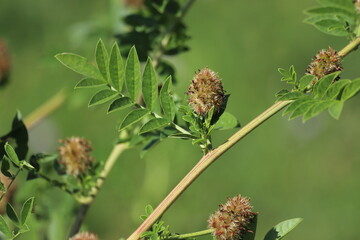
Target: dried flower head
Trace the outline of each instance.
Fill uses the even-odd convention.
[[[139,8],[143,6],[144,4],[144,0],[124,0],[124,3],[128,6],[136,8]]]
[[[77,176],[81,174],[85,174],[87,170],[92,164],[94,160],[92,156],[89,155],[92,150],[91,143],[87,140],[83,138],[76,137],[72,137],[64,140],[59,140],[63,145],[57,149],[60,153],[59,164],[63,165],[67,174]]]
[[[232,198],[229,197],[227,203],[220,205],[219,210],[212,214],[208,220],[209,226],[213,231],[214,236],[219,240],[236,240],[240,239],[249,231],[248,227],[254,217],[258,214],[252,211],[253,208],[250,204],[250,199],[247,197],[242,197],[240,194]]]
[[[354,1],[355,7],[355,8],[360,15],[360,0],[356,0]]]
[[[98,238],[95,234],[88,232],[83,232],[79,233],[69,239],[70,240],[98,240]]]
[[[6,44],[1,39],[0,41],[0,85],[2,85],[6,83],[7,82],[10,71],[11,62],[10,61],[10,56],[8,52]]]
[[[318,52],[318,54],[314,57],[312,61],[306,70],[307,73],[315,76],[315,80],[314,80],[313,84],[318,80],[325,76],[326,75],[333,73],[337,71],[342,71],[341,60],[341,58],[335,50],[330,47],[328,48],[330,49],[324,49]]]
[[[188,103],[197,114],[204,116],[214,107],[214,112],[217,113],[221,111],[221,109],[226,102],[226,97],[223,88],[221,80],[217,74],[209,68],[206,67],[198,71],[192,80],[187,93],[189,97]]]

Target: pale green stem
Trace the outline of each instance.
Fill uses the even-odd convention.
[[[217,148],[211,151],[202,158],[195,166],[178,184],[158,206],[152,213],[135,231],[127,240],[137,240],[141,234],[151,227],[155,222],[171,205],[185,190],[192,182],[196,180],[199,175],[218,158],[240,140],[269,118],[293,101],[281,101],[276,103],[253,120],[228,139],[225,143],[221,145]]]
[[[213,230],[211,229],[206,229],[206,230],[190,233],[177,235],[171,236],[164,238],[165,239],[183,239],[194,238],[200,236],[208,235],[213,233]]]
[[[352,41],[346,46],[341,50],[338,53],[339,56],[343,57],[347,55],[349,53],[357,48],[360,43],[360,37],[356,38],[356,39]]]

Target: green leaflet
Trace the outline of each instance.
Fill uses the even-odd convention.
[[[307,103],[308,102],[315,102],[317,101],[310,98],[303,98],[305,99],[300,99],[293,102],[289,104],[285,111],[283,112],[283,116],[284,116],[289,113],[293,112],[299,107],[303,104]]]
[[[18,157],[15,151],[11,145],[7,143],[5,145],[5,151],[10,160],[17,166],[19,166],[20,162]]]
[[[353,2],[352,0],[317,0],[321,5],[326,6],[331,6],[336,7],[343,8],[351,12],[352,11],[354,11],[354,7]]]
[[[303,219],[301,218],[295,218],[293,219],[286,220],[282,222],[281,222],[272,228],[266,235],[264,239],[265,240],[279,240],[281,239],[294,229],[298,224],[300,224]]]
[[[134,105],[130,98],[126,97],[121,97],[121,98],[114,100],[110,105],[108,109],[107,113],[111,113],[118,110],[124,109],[133,105]]]
[[[166,126],[170,123],[168,119],[160,118],[153,118],[142,126],[139,132],[139,134],[141,134],[155,130]]]
[[[311,83],[314,78],[314,76],[312,75],[304,75],[304,76],[300,78],[299,83],[299,88],[301,91],[305,90],[306,87]]]
[[[277,101],[293,100],[298,99],[302,97],[304,97],[308,96],[300,92],[290,92],[288,93],[287,93],[278,98]]]
[[[152,62],[150,58],[148,58],[145,67],[143,75],[142,88],[143,97],[146,104],[146,108],[147,108],[152,111],[153,111],[156,104],[158,93],[158,87],[156,78],[156,74],[152,64]]]
[[[290,116],[289,119],[290,120],[291,120],[304,114],[315,104],[316,104],[316,102],[312,102],[308,101],[310,102],[306,102],[297,107]]]
[[[98,68],[104,79],[108,82],[108,55],[106,49],[102,40],[100,39],[97,44],[96,49],[95,55],[96,57],[96,61]]]
[[[120,93],[121,91],[124,83],[125,77],[125,69],[122,57],[120,51],[119,47],[116,42],[115,42],[112,47],[110,55],[109,68],[110,77],[113,85]]]
[[[340,80],[331,85],[326,93],[326,98],[331,99],[335,99],[340,93],[342,89],[346,86],[351,83],[351,80],[345,79],[344,80]]]
[[[318,21],[314,23],[313,22],[314,27],[321,31],[321,32],[336,36],[342,37],[348,35],[348,33],[345,28],[343,23],[338,20],[326,19]]]
[[[334,102],[332,101],[320,101],[315,104],[304,114],[303,118],[303,122],[305,122],[309,119],[314,117],[321,113],[323,111],[329,108]]]
[[[330,115],[335,119],[338,120],[340,117],[343,107],[344,102],[342,101],[335,101],[329,108],[328,110]]]
[[[34,197],[30,197],[23,205],[20,214],[20,225],[24,225],[28,219],[31,213],[33,207]]]
[[[3,217],[0,214],[0,232],[2,232],[6,237],[10,238],[12,237],[12,233],[9,227]]]
[[[120,131],[124,129],[137,122],[138,122],[143,118],[150,113],[149,110],[145,109],[136,109],[129,113],[124,119],[120,125],[119,130]]]
[[[106,84],[107,83],[103,81],[98,79],[90,78],[86,78],[79,81],[74,88],[76,89],[81,88],[92,88],[102,86]]]
[[[350,84],[346,86],[343,92],[341,100],[346,100],[350,98],[356,94],[360,91],[360,78],[356,78],[358,79],[353,80]]]
[[[140,87],[140,64],[136,50],[134,46],[133,46],[130,51],[127,60],[125,70],[125,82],[130,98],[133,102],[136,102],[138,94]]]
[[[118,95],[118,93],[109,89],[104,89],[106,90],[102,90],[94,94],[89,103],[89,107],[101,104],[106,102],[110,100],[116,96]]]
[[[9,218],[13,223],[14,225],[19,226],[20,224],[19,218],[18,217],[13,207],[10,203],[7,203],[6,209],[6,213]]]
[[[328,89],[333,82],[340,73],[340,71],[327,75],[322,78],[314,85],[313,94],[315,97],[321,99],[325,94]]]
[[[171,91],[172,85],[172,79],[170,75],[165,81],[164,84],[161,89],[160,94],[160,100],[161,106],[164,112],[164,113],[169,120],[173,121],[173,120],[175,116],[175,104],[172,95]]]
[[[241,126],[240,125],[239,122],[235,116],[228,112],[224,112],[216,123],[215,126],[215,130],[224,130],[236,128]]]
[[[105,81],[95,66],[89,63],[88,63],[87,59],[81,56],[75,54],[69,53],[60,53],[62,54],[58,54],[55,56],[57,60],[70,69],[85,76],[86,76],[104,81]]]

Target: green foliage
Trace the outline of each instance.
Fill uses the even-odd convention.
[[[10,227],[3,217],[4,216],[0,216],[0,233],[2,233],[5,237],[5,239],[11,240],[16,238],[17,237],[21,234],[28,232],[30,230],[27,224],[33,208],[34,198],[35,197],[30,197],[32,198],[27,199],[23,205],[20,214],[18,215],[13,207],[10,203],[7,203],[6,212],[6,214],[10,220],[12,224],[14,224],[17,230],[16,231],[12,231]]]
[[[143,233],[140,237],[146,239],[156,240],[165,239],[171,235],[171,234],[169,230],[169,225],[165,226],[165,222],[159,219],[152,225],[151,229]],[[147,205],[145,208],[145,215],[141,215],[140,217],[142,220],[146,220],[150,215],[153,211],[153,207],[151,205]]]
[[[278,101],[283,101],[290,100],[292,101],[282,115],[290,114],[289,120],[302,116],[304,122],[316,116],[327,109],[329,113],[334,119],[339,119],[344,103],[360,91],[360,79],[349,80],[347,79],[338,80],[340,72],[336,72],[325,76],[319,80],[314,82],[315,77],[311,75],[303,75],[297,83],[296,78],[296,74],[292,65],[289,71],[289,73],[282,69],[278,71],[283,75],[282,79],[295,86],[291,91],[285,90],[281,90],[276,96]]]
[[[304,22],[312,25],[319,30],[327,34],[338,36],[347,36],[352,38],[360,35],[358,31],[360,18],[356,11],[355,6],[352,0],[318,0],[320,7],[317,7],[306,10],[305,12],[308,16],[304,21]]]
[[[287,220],[281,222],[272,228],[266,235],[264,239],[265,240],[279,240],[286,236],[289,232],[290,232],[299,224],[300,224],[303,219],[301,218],[296,218]]]

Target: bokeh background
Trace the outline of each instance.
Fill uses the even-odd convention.
[[[289,121],[279,113],[264,124],[225,154],[206,171],[173,205],[163,217],[174,232],[184,233],[205,229],[208,216],[229,196],[240,194],[251,197],[255,210],[259,212],[258,227],[258,240],[262,238],[271,227],[283,220],[296,217],[304,217],[302,224],[288,235],[286,239],[357,239],[359,235],[360,209],[360,156],[359,97],[355,97],[345,105],[341,118],[338,122],[325,113],[303,124],[298,120]],[[31,152],[54,152],[58,146],[58,139],[70,136],[82,136],[91,140],[95,149],[93,156],[101,162],[107,158],[117,133],[114,125],[124,117],[122,112],[106,115],[106,106],[87,109],[87,102],[92,92],[87,90],[77,91],[71,89],[81,77],[60,65],[53,56],[60,52],[74,52],[92,59],[96,42],[101,37],[109,48],[113,41],[113,33],[125,30],[118,16],[123,16],[130,11],[124,7],[113,9],[114,2],[95,0],[62,1],[40,0],[35,1],[19,0],[0,0],[0,37],[7,42],[12,58],[11,84],[0,90],[0,133],[6,133],[17,108],[26,116],[64,87],[68,93],[68,99],[61,108],[29,132]],[[340,49],[347,43],[346,39],[328,36],[303,23],[303,10],[316,5],[315,0],[291,1],[286,0],[260,1],[230,0],[221,1],[209,0],[198,0],[190,10],[185,20],[191,37],[189,52],[170,59],[176,66],[179,81],[175,91],[180,95],[185,92],[195,70],[207,66],[220,73],[225,88],[231,95],[228,105],[228,111],[235,114],[243,125],[274,103],[274,93],[285,87],[277,71],[278,67],[288,68],[292,63],[300,74],[318,50],[329,46]],[[125,152],[118,161],[86,218],[85,228],[97,233],[101,239],[108,240],[126,237],[138,226],[146,204],[156,206],[201,157],[201,152],[188,142],[179,140],[167,140],[156,147],[143,158],[139,157],[139,149],[133,149]],[[44,182],[37,180],[24,185],[19,183],[16,199],[20,201],[30,196],[48,199],[48,205],[55,220],[47,227],[52,240],[64,239],[73,220],[70,216],[73,203],[70,197],[58,190],[50,190]],[[344,78],[354,78],[359,76],[360,51],[352,54],[344,61]],[[214,137],[215,145],[222,144],[234,131],[217,132]],[[29,227],[34,230],[20,239],[42,239],[36,236],[37,223],[33,220]]]

